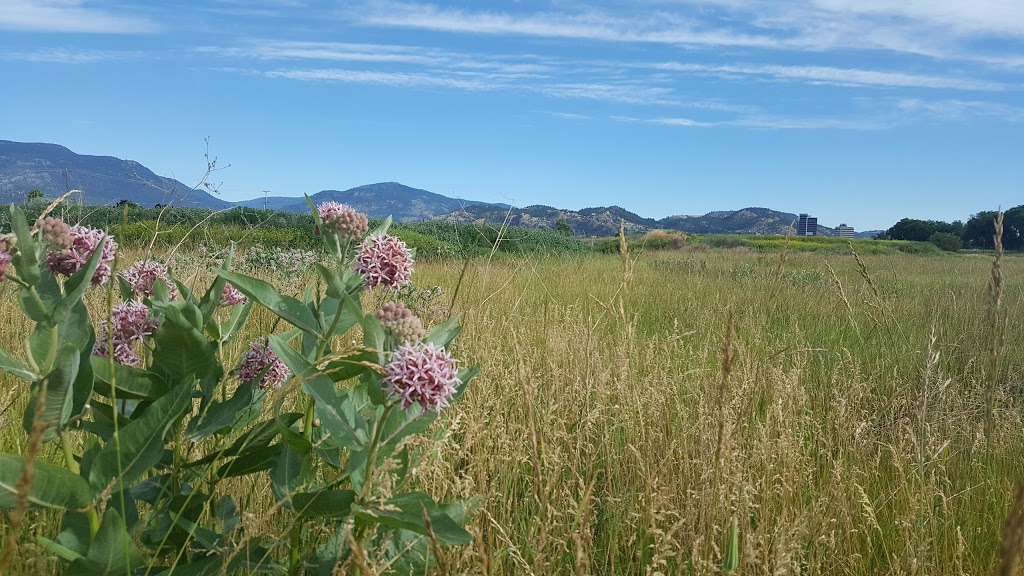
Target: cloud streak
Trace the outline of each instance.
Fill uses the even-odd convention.
[[[17,61],[37,63],[82,64],[93,64],[105,62],[113,62],[141,58],[141,53],[137,52],[89,49],[50,48],[28,51],[0,52],[0,59],[12,61]]]
[[[78,0],[0,0],[0,29],[46,32],[110,34],[142,34],[156,32],[159,27],[150,19],[87,6],[85,2]]]
[[[766,0],[653,2],[625,11],[589,7],[579,10],[520,12],[450,8],[428,3],[381,0],[338,12],[337,16],[364,26],[422,29],[450,33],[481,35],[526,36],[618,43],[649,43],[695,48],[734,48],[813,52],[844,50],[885,50],[952,60],[1015,60],[1018,50],[971,50],[971,41],[995,38],[1024,42],[1024,4],[1016,0],[906,0],[899,2],[876,0]]]

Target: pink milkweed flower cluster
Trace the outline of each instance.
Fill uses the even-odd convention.
[[[396,289],[411,283],[414,262],[412,254],[404,242],[397,237],[385,234],[368,237],[359,245],[354,263],[355,270],[363,275],[365,285],[370,288],[380,286],[390,289]]]
[[[240,304],[244,304],[247,300],[246,296],[242,293],[230,283],[225,283],[225,285],[221,296],[220,305],[225,307]]]
[[[0,282],[6,279],[6,271],[12,260],[14,249],[14,239],[13,235],[6,235],[0,234]]]
[[[395,336],[399,343],[414,342],[421,340],[426,336],[426,332],[420,319],[402,303],[394,302],[389,302],[384,304],[376,314],[386,332]]]
[[[170,278],[167,266],[157,261],[151,260],[143,260],[135,263],[127,270],[121,273],[131,286],[134,294],[141,297],[153,297],[156,279],[163,281],[168,288],[169,298],[173,300],[178,298],[179,294],[177,287]]]
[[[239,365],[236,369],[237,378],[243,382],[254,380],[263,374],[258,383],[259,389],[280,388],[291,376],[291,372],[269,346],[269,338],[261,338],[250,343],[250,348],[245,352]]]
[[[149,308],[141,302],[132,300],[113,307],[109,325],[107,320],[102,321],[96,336],[96,340],[93,350],[94,355],[105,357],[110,357],[110,351],[109,347],[111,339],[113,344],[113,359],[120,364],[130,366],[138,366],[142,363],[135,351],[136,344],[155,333],[159,326],[159,320],[151,316]]]
[[[361,237],[368,231],[368,219],[366,215],[359,212],[347,205],[333,201],[326,201],[317,206],[318,213],[325,229],[338,235],[343,240],[353,240]]]
[[[83,268],[102,240],[106,238],[100,258],[100,262],[91,280],[92,284],[97,285],[105,284],[112,272],[111,265],[115,257],[118,246],[113,237],[99,230],[80,225],[69,227],[70,242],[67,248],[51,250],[47,256],[47,263],[54,274],[69,276]]]
[[[449,406],[449,401],[456,392],[456,386],[461,384],[456,367],[457,361],[441,346],[419,342],[403,344],[393,353],[389,362],[385,367],[386,376],[381,380],[390,399],[400,399],[403,410],[414,404],[419,404],[424,411],[431,410],[437,413]]]

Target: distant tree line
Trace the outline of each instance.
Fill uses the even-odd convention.
[[[971,216],[966,223],[959,221],[949,222],[906,218],[902,219],[878,237],[884,239],[930,242],[944,250],[955,251],[962,248],[979,249],[994,249],[994,221],[997,215],[997,211],[983,211]],[[1002,241],[1005,250],[1024,251],[1024,205],[1005,210]]]

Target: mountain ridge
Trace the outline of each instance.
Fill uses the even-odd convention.
[[[487,222],[556,230],[561,220],[577,234],[592,236],[617,235],[621,223],[627,233],[643,233],[657,228],[696,233],[783,234],[798,215],[760,207],[713,211],[702,215],[671,215],[660,219],[646,218],[617,205],[592,207],[573,210],[538,204],[519,208],[505,204],[455,198],[394,182],[377,182],[343,190],[325,189],[311,195],[313,202],[339,201],[376,218],[390,215],[397,221],[431,220],[457,222]],[[145,206],[169,204],[218,210],[239,206],[306,213],[308,206],[303,197],[270,196],[232,202],[218,198],[202,188],[194,189],[174,179],[158,176],[139,162],[108,156],[81,155],[59,144],[29,143],[0,140],[0,203],[23,202],[28,191],[38,187],[48,198],[56,198],[69,188],[83,190],[81,197],[71,199],[95,205],[110,205],[126,199]],[[834,229],[819,225],[819,235],[835,235]]]
[[[139,162],[108,156],[80,155],[61,145],[46,143],[28,143],[0,140],[0,203],[23,201],[28,190],[41,189],[47,197],[56,198],[70,189],[83,191],[71,200],[99,205],[112,204],[126,198],[141,205],[170,204],[183,206],[219,209],[230,207],[231,203],[218,198],[201,188],[194,189],[172,178],[158,176]]]

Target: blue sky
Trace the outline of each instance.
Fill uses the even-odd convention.
[[[135,159],[159,173],[192,184],[205,171],[205,137],[223,170],[213,176],[226,200],[305,193],[390,180],[448,195],[524,206],[539,203],[571,208],[617,204],[649,218],[755,206],[815,214],[826,226],[846,222],[861,230],[885,228],[903,216],[962,220],[976,211],[1024,204],[1024,3],[1020,0],[695,0],[459,2],[253,0],[128,2],[67,0],[0,0],[0,139],[61,143],[77,152]]]

